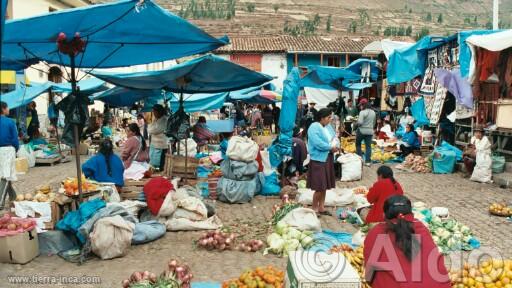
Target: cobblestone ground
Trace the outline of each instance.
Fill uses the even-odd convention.
[[[210,252],[196,249],[192,242],[200,236],[198,232],[166,233],[163,238],[145,245],[132,246],[125,257],[106,261],[93,259],[80,266],[66,262],[57,256],[42,255],[25,265],[0,264],[0,287],[46,287],[42,285],[35,286],[11,285],[6,281],[8,275],[66,275],[79,276],[84,275],[101,277],[102,282],[98,285],[79,285],[75,287],[120,287],[120,282],[134,271],[148,270],[159,274],[170,258],[179,257],[191,266],[195,281],[219,281],[238,276],[244,269],[261,265],[273,264],[284,269],[286,264],[285,260],[272,255],[264,256],[260,253],[224,252]],[[431,206],[446,206],[454,218],[471,227],[484,246],[491,247],[498,250],[506,257],[512,257],[512,223],[498,217],[489,216],[487,209],[489,203],[497,201],[512,201],[512,191],[498,188],[494,185],[474,183],[462,178],[460,174],[447,175],[419,174],[400,172],[396,171],[396,178],[402,184],[407,195],[414,201],[422,201]],[[257,197],[251,204],[230,205],[215,203],[219,215],[226,226],[251,231],[263,237],[271,211],[271,207],[280,200],[274,198]],[[37,185],[50,184],[57,186],[59,181],[68,176],[73,176],[75,172],[75,162],[71,162],[49,167],[33,167],[28,174],[20,176],[20,180],[15,185],[18,193],[32,191]],[[375,167],[365,168],[363,181],[337,184],[343,187],[352,187],[362,185],[370,186],[376,180]],[[339,231],[356,232],[352,226],[338,223],[333,217],[321,217],[323,228]],[[467,253],[462,255],[467,258]]]

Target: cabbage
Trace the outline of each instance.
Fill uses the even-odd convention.
[[[282,221],[281,221],[277,223],[275,227],[275,232],[280,235],[286,234],[285,232],[285,228],[286,229],[289,227],[288,224],[287,224]]]
[[[465,234],[470,234],[471,232],[470,233],[470,228],[468,226],[464,225],[462,225],[460,229],[461,232]]]
[[[438,236],[433,235],[432,238],[435,243],[438,243],[440,240]]]
[[[301,232],[295,228],[289,228],[287,235],[288,235],[290,239],[295,239],[300,240],[301,238]]]
[[[453,238],[457,240],[461,240],[463,238],[463,234],[459,231],[458,231],[454,232],[454,233],[452,237]]]
[[[302,247],[307,248],[311,246],[314,242],[314,240],[311,236],[307,236],[303,238],[302,238],[300,242],[301,242]]]
[[[437,227],[434,231],[434,234],[438,236],[442,236],[443,234],[446,230],[444,228],[440,227],[438,229]]]
[[[304,231],[301,233],[300,240],[301,240],[306,237],[311,236],[313,235],[313,231]]]
[[[286,240],[284,244],[284,250],[287,251],[294,251],[299,249],[300,247],[301,249],[301,243],[296,239],[288,239],[290,240]]]
[[[285,245],[285,241],[281,236],[276,233],[271,233],[267,238],[267,243],[269,247],[267,249],[272,252],[278,254],[282,252]]]
[[[299,189],[307,188],[306,187],[307,182],[305,180],[301,180],[297,182],[297,185]]]
[[[442,225],[442,221],[440,217],[436,216],[434,216],[433,218],[432,216],[431,224],[435,226],[440,226]]]

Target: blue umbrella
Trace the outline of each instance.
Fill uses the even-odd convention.
[[[16,20],[7,20],[5,27],[5,33],[3,37],[2,62],[9,60],[21,62],[32,59],[41,60],[52,63],[83,68],[102,68],[126,66],[158,62],[211,51],[228,43],[228,38],[217,39],[211,36],[191,23],[165,10],[149,0],[142,1],[136,0],[125,0],[106,4],[88,6],[58,11],[34,17]],[[65,57],[58,51],[56,43],[60,33],[64,33],[67,41],[72,40],[76,33],[85,43],[84,52],[77,56],[77,63],[72,63],[70,57]],[[44,27],[44,29],[34,29],[34,27]]]
[[[308,72],[300,81],[301,87],[308,87],[324,89],[332,90],[336,90],[344,88],[344,83],[351,81],[361,80],[361,75],[346,69],[336,67],[320,66],[308,66]]]
[[[144,100],[146,101],[150,99],[158,101],[165,98],[162,90],[158,89],[154,90],[148,90],[132,89],[121,87],[115,87],[105,91],[97,93],[88,97],[92,100],[98,100],[108,104],[113,107],[129,107],[133,105],[137,102]]]
[[[217,56],[211,55],[205,55],[163,70],[128,73],[97,72],[91,73],[96,77],[118,86],[137,89],[163,89],[170,92],[189,93],[216,93],[234,91],[263,84],[273,79],[273,78],[267,75],[253,71],[249,69]]]

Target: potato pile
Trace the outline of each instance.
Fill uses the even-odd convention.
[[[421,156],[416,156],[412,154],[409,154],[405,159],[403,166],[412,170],[415,172],[422,173],[430,173],[432,172],[431,167],[430,167],[428,158],[425,158]]]
[[[512,216],[512,207],[509,207],[507,204],[503,203],[494,203],[489,206],[489,212],[494,215],[506,217]]]
[[[51,188],[49,185],[45,185],[35,191],[35,195],[31,193],[20,194],[16,196],[16,201],[25,201],[44,202],[52,201],[55,197],[55,193],[51,192]]]
[[[512,288],[512,260],[491,259],[491,260],[481,262],[480,265],[476,266],[465,264],[462,271],[451,271],[449,274],[452,285],[454,288],[477,287],[497,287]]]

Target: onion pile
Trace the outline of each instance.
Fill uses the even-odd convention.
[[[122,280],[122,288],[154,288],[158,287],[177,288],[190,288],[193,275],[191,274],[190,269],[187,265],[181,264],[176,260],[172,260],[168,262],[168,267],[158,278],[155,274],[148,271],[140,272],[139,271],[133,272],[129,279]]]
[[[233,233],[227,233],[223,232],[216,230],[218,231],[211,231],[203,234],[197,241],[197,246],[209,250],[216,250],[220,251],[229,250],[235,249],[239,251],[252,252],[258,251],[263,248],[263,241],[259,240],[252,240],[246,241],[238,245],[235,245],[237,240],[237,235]]]

